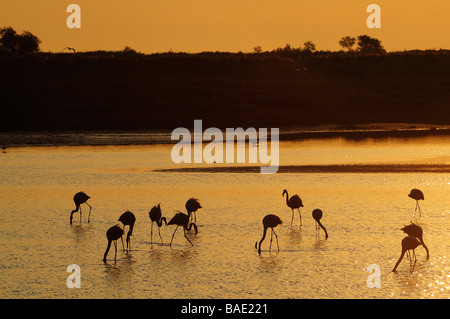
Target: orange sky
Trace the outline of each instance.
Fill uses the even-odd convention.
[[[162,52],[170,50],[190,52],[211,51],[252,51],[257,44],[265,50],[273,50],[288,43],[297,48],[308,40],[314,41],[318,50],[339,50],[338,40],[345,35],[356,36],[365,34],[378,38],[388,51],[411,49],[450,49],[450,0],[444,0],[313,0],[131,0],[0,0],[0,26],[11,26],[19,33],[26,29],[42,39],[41,50],[58,52],[67,46],[75,47],[77,51],[100,50],[120,50],[128,46],[145,53]],[[66,8],[71,2],[81,6],[81,29],[69,29],[66,25]],[[371,2],[381,6],[381,29],[369,29],[366,25],[366,8]]]

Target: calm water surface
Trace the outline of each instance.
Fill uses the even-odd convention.
[[[2,227],[0,238],[0,298],[450,298],[450,174],[332,173],[262,175],[250,173],[182,173],[153,172],[153,169],[177,167],[170,159],[171,145],[142,145],[137,146],[29,147],[8,148],[1,156],[0,175],[0,220]],[[341,139],[315,139],[281,143],[280,148],[280,165],[371,163],[450,164],[450,137],[425,137],[413,139],[388,139],[352,141]],[[191,247],[179,228],[171,248],[167,245],[176,226],[161,227],[163,246],[155,233],[151,244],[149,209],[160,202],[164,217],[171,218],[177,209],[183,211],[186,199],[198,196],[203,207],[197,214],[199,234],[187,234],[195,246]],[[105,264],[102,260],[107,242],[105,233],[126,209],[133,212],[137,219],[132,239],[132,252],[123,252],[120,243],[116,262],[113,248]],[[391,271],[401,252],[400,243],[404,235],[399,229],[412,219],[424,228],[424,240],[430,250],[429,261],[422,246],[416,249],[418,261],[413,270],[405,258],[395,274]],[[280,250],[269,250],[269,236],[263,244],[261,256],[255,250],[254,245],[262,236],[262,218],[268,213],[277,214],[285,223],[275,229],[278,235]],[[87,223],[87,207],[83,207],[83,222],[75,213],[73,226],[69,224],[69,215],[74,206],[72,196],[81,189],[92,197],[89,202],[92,206],[91,222]],[[282,196],[283,188],[291,195],[298,193],[303,200],[302,216],[303,226],[299,228],[298,214],[294,220],[294,226],[290,227],[291,213]],[[66,267],[75,263],[81,267],[81,289],[68,289]],[[369,273],[365,270],[372,263],[381,267],[381,288],[368,288],[366,282]],[[420,188],[425,194],[425,201],[421,202],[422,218],[413,218],[415,202],[407,196],[411,188]],[[325,240],[323,232],[317,238],[311,212],[318,207],[325,213],[322,221],[330,234]]]

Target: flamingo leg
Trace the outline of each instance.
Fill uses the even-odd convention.
[[[417,201],[417,206],[419,210],[419,218],[421,218],[421,211],[418,199]]]
[[[271,230],[271,236],[269,248],[269,253],[271,250],[271,248],[273,236],[273,227]]]
[[[171,246],[175,233],[177,230],[179,226],[177,226],[172,236],[171,241],[169,245]]]
[[[92,207],[86,202],[86,203],[89,207],[90,208],[88,218],[88,224],[90,221],[90,216]]]
[[[161,244],[163,245],[163,241],[162,237],[160,233],[160,227],[158,227],[158,232],[161,240]]]
[[[301,209],[297,208],[298,210],[300,221],[300,228],[302,225],[302,220],[300,210]]]
[[[116,261],[117,253],[117,240],[114,240],[115,250],[115,258],[114,258]]]
[[[130,230],[127,235],[127,240],[126,238],[127,246],[127,251],[130,252],[131,250],[131,245]]]
[[[292,213],[291,222],[291,228],[293,224],[294,214],[294,209],[291,209]]]
[[[153,227],[153,222],[152,220],[151,227],[151,244],[152,246],[152,241]]]
[[[279,246],[278,239],[277,235],[273,229],[272,227],[272,231],[275,236],[277,244],[277,248],[279,252]]]
[[[121,238],[123,250],[125,250],[124,246],[123,237],[122,235]]]
[[[191,241],[190,241],[188,237],[187,238],[186,230],[187,229],[183,228],[184,232],[184,236],[188,241],[191,245],[192,247],[193,245]]]
[[[80,212],[80,223],[82,223],[82,213],[81,204],[79,208]]]

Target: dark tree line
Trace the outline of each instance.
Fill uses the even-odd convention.
[[[23,31],[22,34],[18,34],[12,27],[4,27],[0,29],[0,54],[9,55],[22,55],[35,53],[39,52],[40,39],[29,31]]]

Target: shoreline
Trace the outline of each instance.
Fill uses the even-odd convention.
[[[57,146],[85,146],[130,145],[141,145],[174,144],[179,141],[171,141],[171,135],[172,131],[167,130],[149,131],[137,130],[139,131],[59,131],[55,132],[49,131],[18,131],[0,132],[0,145],[7,148],[18,147]],[[371,124],[358,125],[358,124],[345,126],[339,125],[332,125],[311,127],[287,128],[280,128],[279,141],[293,141],[307,139],[317,139],[340,138],[358,140],[371,138],[375,139],[380,138],[409,138],[435,136],[450,136],[450,125],[413,124],[407,123],[375,123]]]
[[[450,165],[446,164],[331,164],[327,165],[292,165],[280,166],[277,173],[361,173],[450,173]],[[260,166],[231,166],[227,167],[223,166],[217,167],[212,167],[188,167],[178,168],[156,169],[152,172],[169,173],[256,173],[260,174]]]

